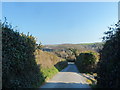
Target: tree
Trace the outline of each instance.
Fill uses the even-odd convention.
[[[97,79],[98,83],[98,87],[114,88],[119,87],[120,87],[120,20],[117,24],[113,25],[110,28],[109,26],[109,31],[105,32],[106,36],[103,37],[103,39],[105,43],[102,50],[100,52],[100,62],[98,64],[98,72],[97,70],[98,75]]]

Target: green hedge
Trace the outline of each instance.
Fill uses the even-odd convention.
[[[97,82],[98,86],[98,87],[111,88],[116,88],[120,87],[120,22],[119,22],[113,27],[109,27],[109,31],[105,32],[106,36],[103,38],[105,41],[104,47],[103,48],[100,53],[100,61],[98,65],[99,66],[98,69],[97,75],[98,75],[97,79],[98,83]]]
[[[78,55],[75,62],[80,72],[84,72],[85,73],[90,72],[94,72],[98,61],[98,54],[99,53],[95,52],[90,51],[92,52],[87,51],[85,52],[83,52],[79,54],[79,57]]]
[[[2,87],[5,88],[15,88],[20,87],[24,88],[33,87],[37,87],[35,86],[40,84],[39,83],[43,82],[40,79],[40,77],[43,77],[42,74],[39,69],[35,61],[35,56],[34,56],[36,41],[34,37],[30,35],[26,35],[13,30],[10,25],[9,26],[6,22],[2,24]]]

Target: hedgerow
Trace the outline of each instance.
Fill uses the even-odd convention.
[[[34,54],[36,45],[36,42],[35,37],[34,37],[31,35],[26,35],[13,30],[13,28],[5,21],[6,22],[2,23],[2,87],[5,88],[16,88],[20,87],[25,88],[36,87],[36,85],[40,85],[38,84],[42,82],[41,81],[40,77],[43,77],[42,74],[39,69],[36,62],[35,63],[35,58]]]
[[[105,32],[106,36],[104,37],[103,38],[105,42],[105,43],[102,50],[100,52],[100,62],[98,64],[98,73],[97,71],[98,75],[97,79],[98,83],[97,82],[98,86],[98,87],[111,88],[115,88],[120,87],[120,20],[118,23],[111,27],[109,27],[109,31]]]
[[[81,52],[79,55],[79,57],[78,55],[75,62],[80,72],[88,73],[93,72],[95,72],[97,63],[99,59],[99,54],[97,52],[91,51],[83,51],[85,52]]]

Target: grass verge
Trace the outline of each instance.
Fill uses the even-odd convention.
[[[66,64],[67,62],[66,61],[64,62],[62,61],[62,63],[57,63],[57,65],[56,66],[53,66],[49,68],[41,68],[41,71],[40,72],[42,73],[43,76],[43,78],[40,79],[42,80],[42,83],[40,84],[40,86],[43,85],[45,82],[52,78],[55,75],[60,71],[63,70],[65,67],[67,67],[67,64]],[[66,63],[65,62],[66,62]],[[63,63],[64,63],[64,64]],[[63,64],[63,65],[62,64]],[[57,67],[56,67],[57,66]],[[43,79],[43,80],[42,80]]]

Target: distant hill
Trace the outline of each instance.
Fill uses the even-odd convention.
[[[102,42],[98,42],[100,43],[89,43],[75,44],[64,44],[50,45],[44,45],[43,51],[47,51],[51,52],[55,51],[59,51],[63,50],[64,51],[68,49],[69,48],[74,48],[80,50],[78,51],[90,50],[99,51],[99,49],[102,49],[104,43]]]

